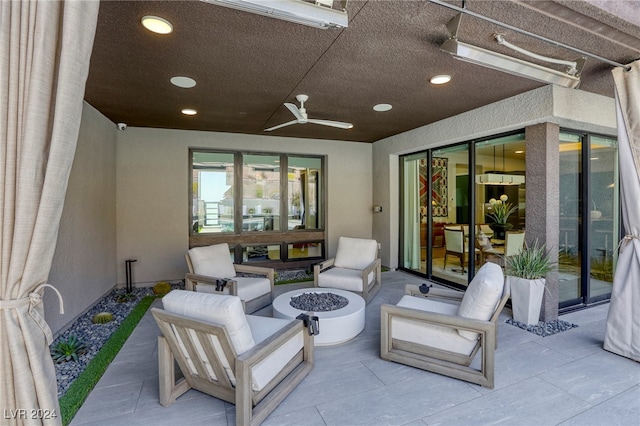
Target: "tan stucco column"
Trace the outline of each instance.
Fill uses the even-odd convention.
[[[526,242],[530,245],[534,244],[537,238],[538,244],[545,244],[551,255],[553,264],[557,265],[558,257],[559,231],[559,126],[551,123],[543,123],[527,127],[525,131],[526,143]],[[558,309],[559,297],[557,272],[546,276],[546,286],[540,320],[547,322],[558,318]]]

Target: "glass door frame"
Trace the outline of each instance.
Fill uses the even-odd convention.
[[[581,174],[579,182],[580,205],[579,212],[579,224],[577,240],[580,247],[580,289],[578,297],[559,302],[559,312],[564,313],[592,305],[609,301],[612,293],[592,297],[590,284],[591,274],[592,247],[593,243],[591,235],[590,225],[590,204],[593,190],[591,177],[592,137],[598,137],[617,140],[616,136],[607,135],[561,128],[559,132],[578,136],[581,141]],[[617,220],[618,224],[618,242],[623,236],[624,232],[622,218],[622,209],[618,202]],[[616,168],[618,182],[620,182],[619,167]],[[620,201],[620,185],[617,185],[618,199]],[[617,254],[613,253],[614,259]]]

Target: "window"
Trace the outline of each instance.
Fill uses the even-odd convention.
[[[324,187],[324,157],[267,153],[250,153],[191,149],[190,154],[191,161],[190,228],[190,247],[226,242],[230,245],[236,262],[303,261],[324,257],[325,198]]]
[[[192,158],[192,212],[191,229],[192,233],[221,233],[234,231],[234,206],[233,191],[234,169],[234,153],[194,152]]]

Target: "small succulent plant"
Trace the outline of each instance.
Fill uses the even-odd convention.
[[[92,323],[97,324],[104,324],[113,321],[114,318],[112,313],[108,312],[100,312],[92,317]]]
[[[67,338],[57,343],[51,350],[51,356],[55,362],[60,363],[70,361],[78,361],[80,355],[86,352],[86,347],[82,341],[74,334],[70,334]]]
[[[137,297],[132,293],[120,293],[116,295],[115,296],[115,300],[119,303],[126,303],[134,300]]]
[[[159,295],[165,295],[169,292],[171,291],[171,286],[168,282],[164,281],[161,281],[154,285],[153,290],[154,294]]]

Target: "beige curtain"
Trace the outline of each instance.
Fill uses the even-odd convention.
[[[51,331],[43,318],[41,295],[50,270],[70,170],[74,156],[80,122],[84,90],[95,31],[99,4],[96,0],[84,1],[5,1],[0,1],[0,204],[0,382],[0,423],[4,425],[51,425],[60,424],[55,371],[48,347],[51,341]]]
[[[630,72],[617,67],[613,72],[616,89],[616,99],[621,185],[621,203],[625,233],[625,237],[621,242],[614,279],[605,335],[604,349],[640,362],[640,212],[637,207],[640,200],[640,60],[630,64]]]

